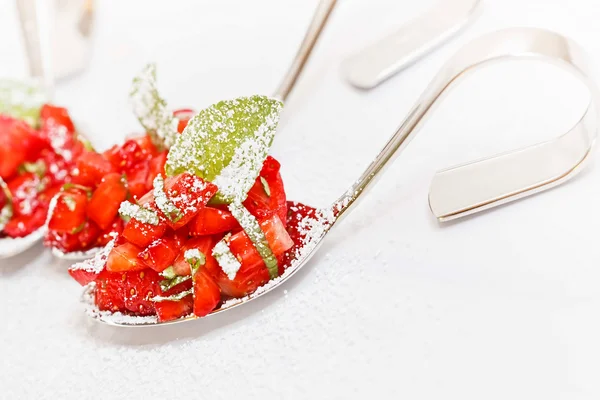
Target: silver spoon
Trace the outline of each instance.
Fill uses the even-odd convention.
[[[419,58],[411,55],[418,54],[420,58],[431,51],[447,37],[459,29],[471,16],[471,12],[465,12],[465,1],[471,5],[470,9],[474,8],[479,0],[451,0],[444,8],[443,16],[438,12],[431,12],[418,18],[401,29],[397,34],[410,35],[416,39],[404,43],[401,50],[411,56],[403,56],[403,60],[395,64],[396,71],[410,63],[415,61]],[[273,96],[285,102],[294,88],[306,65],[318,40],[326,25],[337,3],[337,0],[321,0],[314,14],[310,25],[292,63]],[[90,249],[84,252],[74,252],[64,253],[53,247],[52,252],[57,258],[72,260],[84,260],[99,252],[101,248]],[[371,56],[376,53],[372,50],[368,53],[359,53],[350,66],[352,70],[361,68],[364,64],[361,60],[369,62]],[[377,47],[377,52],[383,53],[387,50],[395,52],[392,56],[397,57],[398,49],[390,48],[384,49],[383,43]],[[432,23],[435,23],[436,27],[431,29]],[[391,44],[393,40],[385,40]],[[423,24],[426,19],[428,24]]]
[[[275,92],[274,97],[286,101],[295,86],[307,63],[317,42],[327,23],[337,3],[337,0],[321,0],[314,14],[313,18],[297,53],[282,81]],[[100,252],[104,248],[100,247],[83,251],[63,252],[56,248],[52,248],[52,253],[56,258],[75,261],[78,260],[86,260]]]
[[[357,53],[347,58],[342,65],[342,70],[348,81],[354,86],[361,89],[372,89],[429,53],[456,34],[472,20],[480,0],[440,0],[430,10],[405,24],[395,32],[373,44],[368,46]]]
[[[400,126],[376,158],[356,182],[329,207],[319,210],[315,218],[303,218],[302,223],[308,231],[307,237],[283,275],[271,281],[247,297],[227,301],[209,315],[221,313],[247,303],[278,287],[302,268],[315,253],[332,227],[353,207],[374,181],[415,135],[425,118],[444,93],[461,77],[469,72],[496,61],[537,58],[560,65],[579,78],[590,90],[590,102],[578,123],[570,130],[558,138],[509,153],[474,162],[438,173],[434,179],[429,197],[432,211],[441,220],[455,218],[496,206],[555,186],[573,177],[589,157],[597,134],[598,122],[598,92],[595,84],[586,73],[583,61],[584,53],[576,43],[554,32],[532,28],[513,28],[484,35],[465,46],[448,61],[433,80]],[[150,326],[180,323],[198,319],[192,315],[178,320],[159,323],[155,317],[134,317],[97,311],[93,304],[93,285],[89,285],[84,292],[88,315],[101,322],[117,326]]]

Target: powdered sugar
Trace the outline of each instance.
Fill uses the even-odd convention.
[[[258,174],[266,156],[271,143],[272,137],[269,133],[273,130],[277,123],[278,119],[268,116],[264,125],[261,125],[257,131],[255,136],[248,138],[236,148],[233,156],[230,162],[212,182],[218,186],[221,195],[233,202],[240,202],[244,201]]]
[[[153,190],[154,200],[158,208],[167,216],[171,218],[177,218],[182,212],[168,199],[166,194],[164,190],[164,181],[163,177],[159,173],[156,177],[153,182]]]
[[[159,218],[157,213],[153,211],[132,203],[128,201],[123,201],[120,206],[118,211],[120,215],[130,218],[134,218],[140,222],[150,224],[155,226],[159,224]]]
[[[156,145],[162,146],[169,148],[174,144],[177,134],[178,121],[167,107],[166,101],[160,97],[157,89],[156,80],[156,64],[149,64],[134,78],[130,95],[130,99],[134,113],[139,120],[142,126],[151,134]]]
[[[201,260],[205,259],[205,255],[198,249],[194,248],[190,249],[189,249],[184,252],[184,258],[186,261],[189,260]]]
[[[235,279],[236,274],[241,267],[241,263],[236,258],[229,248],[228,242],[229,236],[227,236],[221,240],[213,247],[212,254],[215,258],[223,271],[228,277],[231,280]]]
[[[280,101],[263,96],[250,96],[220,102],[202,111],[190,120],[186,128],[169,152],[165,171],[171,176],[184,172],[191,172],[217,185],[219,192],[216,197],[227,202],[243,201],[258,175],[273,139],[282,106]]]
[[[134,316],[125,314],[118,312],[103,311],[99,310],[95,303],[95,289],[96,285],[94,281],[85,286],[82,295],[81,300],[84,305],[86,314],[93,318],[109,324],[120,325],[147,325],[156,324],[159,319],[155,316]]]
[[[78,270],[83,270],[88,272],[99,273],[104,269],[108,256],[114,246],[116,239],[113,239],[101,250],[96,253],[93,258],[77,263],[73,264],[69,269]]]

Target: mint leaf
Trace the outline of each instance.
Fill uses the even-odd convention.
[[[186,275],[188,276],[176,276],[170,279],[166,279],[161,281],[159,284],[161,288],[162,292],[165,292],[181,283],[191,279],[191,275]]]
[[[148,64],[142,70],[133,80],[130,95],[130,99],[134,113],[151,138],[153,142],[159,149],[171,147],[175,141],[177,134],[178,121],[167,107],[166,101],[159,95],[156,83],[156,64]]]
[[[150,300],[155,302],[170,301],[177,301],[181,300],[189,295],[193,295],[193,290],[191,289],[186,291],[171,295],[166,297],[160,296],[156,296],[150,299]]]
[[[40,86],[23,82],[5,79],[0,79],[0,114],[8,115],[15,118],[24,120],[33,127],[37,127],[39,120],[39,115],[41,107],[48,99],[47,93]]]
[[[219,191],[215,197],[216,201],[225,203],[242,202],[259,174],[272,142],[283,105],[281,101],[264,96],[256,95],[249,97],[242,97],[217,103],[203,110],[191,119],[182,134],[178,136],[168,155],[165,170],[171,176],[186,172],[194,173],[206,180],[218,185]]]
[[[274,278],[278,276],[278,265],[277,260],[269,245],[265,235],[260,226],[257,220],[242,204],[236,203],[231,203],[228,208],[250,239],[263,260],[269,272],[271,278]]]

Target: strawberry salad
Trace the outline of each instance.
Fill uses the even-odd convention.
[[[306,217],[315,212],[313,208],[287,203],[279,162],[268,154],[283,103],[261,95],[219,102],[193,116],[182,133],[175,138],[167,154],[163,169],[152,181],[152,188],[139,198],[116,197],[113,191],[107,191],[107,203],[119,202],[118,213],[124,225],[123,230],[93,259],[73,265],[68,272],[79,284],[87,286],[95,312],[128,318],[143,317],[160,322],[189,317],[204,317],[230,300],[250,295],[273,279],[285,273],[307,233],[300,227]],[[154,125],[160,131],[160,122]]]

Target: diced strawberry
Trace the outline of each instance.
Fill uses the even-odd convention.
[[[74,132],[75,128],[73,123],[66,108],[59,107],[48,104],[42,106],[40,113],[40,118],[43,125],[51,121],[58,125],[63,126],[70,132]]]
[[[4,115],[0,115],[0,177],[5,180],[15,175],[19,166],[26,161],[32,161],[36,159],[40,151],[47,146],[47,142],[40,138],[39,134],[25,122]]]
[[[97,239],[100,234],[100,229],[93,221],[87,220],[81,229],[74,233],[66,232],[61,233],[53,230],[48,231],[44,239],[44,245],[46,246],[55,248],[63,252],[67,253],[75,251],[83,251],[96,246]]]
[[[135,199],[140,198],[147,193],[150,188],[147,184],[150,173],[150,167],[148,161],[140,161],[125,172],[127,180],[127,186],[131,195]]]
[[[30,215],[25,215],[13,216],[9,221],[4,228],[4,233],[10,237],[14,238],[27,236],[28,235],[39,228],[44,224],[46,217],[47,209],[38,206]]]
[[[97,239],[95,246],[98,247],[103,247],[110,242],[113,238],[115,234],[120,234],[123,230],[124,224],[122,219],[118,215],[113,221],[110,227],[102,231]]]
[[[134,139],[130,139],[125,142],[120,148],[119,155],[121,160],[120,165],[123,171],[125,171],[131,168],[135,165],[142,161],[148,160],[150,156],[146,150],[142,148],[138,142]]]
[[[216,260],[212,255],[212,249],[216,243],[216,238],[212,236],[205,236],[189,239],[180,249],[179,253],[173,264],[173,268],[176,274],[182,276],[189,275],[191,271],[190,265],[185,258],[185,251],[192,249],[198,249],[205,257],[205,265],[201,268],[205,268],[212,272],[220,268]]]
[[[224,294],[234,297],[242,297],[253,292],[258,288],[270,280],[270,275],[260,255],[247,235],[243,230],[230,237],[229,246],[232,252],[241,263],[241,266],[233,280],[230,280],[220,267],[216,268],[208,268]],[[261,222],[260,225],[264,233],[270,248],[276,257],[279,257],[294,244],[277,215],[274,215],[267,220]]]
[[[141,250],[136,246],[130,243],[124,243],[113,248],[109,254],[106,265],[106,270],[113,272],[136,271],[141,270],[149,268],[141,258],[137,257]]]
[[[128,272],[124,282],[125,288],[124,292],[125,298],[125,309],[138,315],[151,315],[155,314],[155,310],[154,303],[151,299],[159,293],[159,283],[161,279],[157,272],[151,269],[144,269],[144,270],[133,272]]]
[[[158,154],[158,150],[152,141],[152,139],[149,134],[144,134],[133,138],[130,140],[134,140],[147,155],[146,159],[153,157]]]
[[[82,190],[75,188],[71,188],[64,191],[58,195],[57,200],[48,225],[49,229],[61,233],[75,233],[79,230],[85,222],[87,217],[86,212],[86,208],[88,201],[87,193]]]
[[[138,256],[145,261],[148,266],[158,272],[162,271],[171,265],[179,253],[179,242],[173,237],[169,237],[165,236],[154,241],[145,249]]]
[[[119,272],[111,272],[106,269],[100,273],[96,279],[95,302],[100,310],[115,311],[138,315],[151,315],[155,313],[153,301],[151,299],[158,294],[160,277],[155,271],[148,269],[139,271]]]
[[[182,133],[191,118],[196,114],[194,110],[190,109],[179,109],[174,111],[174,116],[179,120],[178,125],[178,133]]]
[[[204,267],[199,267],[193,278],[193,302],[194,300],[193,311],[196,316],[201,317],[208,315],[219,303],[221,299],[221,292],[219,287]]]
[[[199,211],[214,196],[218,190],[217,186],[209,182],[206,182],[201,178],[189,173],[185,173],[165,179],[165,189],[166,197],[179,209],[180,213],[177,218],[172,220],[167,217],[166,222],[172,229],[176,230],[190,222]]]
[[[72,163],[68,162],[63,158],[57,154],[51,149],[43,149],[40,154],[40,160],[46,165],[46,171],[44,177],[48,179],[50,185],[59,185],[64,183],[68,180],[71,180]]]
[[[159,321],[163,322],[176,319],[191,314],[193,311],[193,297],[192,294],[186,296],[180,300],[166,300],[155,302],[154,304]],[[160,295],[166,297],[181,293],[190,290],[192,287],[192,279],[189,279],[171,288],[164,292],[160,289]]]
[[[88,217],[104,230],[111,226],[121,204],[127,198],[127,189],[122,181],[121,176],[117,173],[113,173],[106,176],[97,188],[91,198],[88,205],[87,212]]]
[[[285,226],[287,214],[287,203],[282,179],[278,171],[276,173],[278,162],[271,157],[267,159],[259,176],[250,190],[246,199],[243,204],[257,219],[262,220],[267,218],[276,213]]]
[[[164,168],[166,163],[168,151],[164,151],[153,157],[150,161],[150,171],[146,185],[150,191],[153,186],[153,182],[156,176],[161,175],[165,179],[165,170]]]
[[[117,311],[125,311],[125,291],[124,280],[127,279],[127,273],[111,272],[105,269],[98,275],[95,281],[96,283],[95,296],[95,302],[99,310],[116,312]]]
[[[94,187],[102,181],[102,178],[111,173],[115,172],[114,168],[108,160],[101,154],[89,151],[85,151],[77,160],[76,163],[78,171],[78,174],[75,181],[80,184]]]
[[[115,170],[121,171],[122,167],[121,162],[123,161],[121,158],[120,151],[121,149],[119,145],[114,145],[109,149],[107,150],[102,153],[103,158],[104,158],[109,161]]]
[[[154,306],[159,322],[164,322],[174,320],[190,314],[193,311],[194,301],[192,294],[189,295],[180,300],[175,301],[167,300],[162,301],[154,303]]]
[[[300,227],[302,221],[306,218],[316,218],[316,209],[312,207],[304,205],[305,204],[290,201],[288,204],[288,208],[287,225],[286,229],[294,245],[284,253],[284,257],[282,263],[283,267],[288,267],[295,258],[298,249],[303,246],[303,241],[306,235],[306,230]]]
[[[276,178],[281,166],[279,162],[273,157],[269,155],[266,158],[263,164],[263,166],[260,172],[260,176],[262,176],[267,179],[272,179]]]
[[[26,216],[31,214],[39,206],[38,195],[45,187],[45,183],[40,176],[34,173],[23,173],[8,182],[7,186],[12,195],[13,207],[13,211],[15,215],[22,215]]]
[[[68,269],[69,275],[74,279],[82,286],[84,286],[91,282],[96,280],[99,274],[98,272],[77,268],[72,268],[72,267]]]
[[[162,220],[156,225],[141,222],[134,218],[131,218],[125,225],[122,234],[126,240],[142,248],[149,246],[153,242],[163,236],[168,226]]]
[[[233,215],[228,211],[219,209],[212,207],[205,207],[200,209],[195,218],[190,222],[189,227],[190,235],[195,236],[211,235],[230,231],[239,228],[239,224]]]

